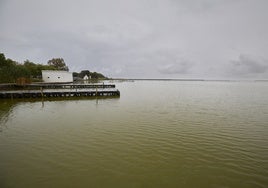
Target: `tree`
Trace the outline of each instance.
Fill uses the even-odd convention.
[[[17,62],[10,59],[5,59],[5,58],[4,54],[0,54],[0,82],[3,83],[12,83],[16,82],[17,78],[22,77],[29,78],[30,76],[30,72],[24,65],[17,63]]]
[[[84,78],[85,74],[86,75],[92,79],[107,79],[103,74],[95,72],[91,72],[88,70],[83,70],[79,73],[75,73],[77,72],[73,73],[74,78],[75,77]]]
[[[6,64],[6,59],[4,54],[2,53],[0,53],[0,68]]]
[[[27,68],[30,73],[31,77],[34,78],[40,78],[42,74],[42,70],[57,70],[54,66],[50,65],[48,65],[36,64],[28,60],[24,61],[24,64],[23,64],[25,68]]]
[[[30,60],[25,60],[27,61],[24,61],[24,66],[30,73],[31,77],[35,78],[39,76],[40,74],[41,76],[41,69],[39,72],[37,65],[35,63],[28,61]]]
[[[79,77],[84,78],[84,77],[86,74],[89,78],[90,74],[90,71],[88,70],[82,70],[79,75]]]
[[[47,64],[51,66],[53,66],[58,70],[70,71],[69,70],[69,69],[66,65],[63,58],[54,58],[50,60],[49,60]]]
[[[106,77],[100,73],[95,72],[91,72],[90,75],[92,79],[106,79]]]
[[[10,59],[6,59],[4,54],[2,53],[0,53],[0,82],[3,83],[8,83],[13,82],[15,81],[15,77],[13,76],[15,76],[16,68],[16,62]]]

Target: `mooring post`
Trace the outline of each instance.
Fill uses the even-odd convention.
[[[40,87],[41,95],[42,99],[43,97],[43,87]]]

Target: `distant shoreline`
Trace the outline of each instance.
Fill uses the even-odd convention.
[[[108,80],[112,80],[127,81],[213,81],[218,82],[216,81],[221,82],[268,82],[268,78],[267,80],[263,79],[265,80],[238,80],[232,79],[228,80],[224,79],[220,80],[222,79],[213,80],[215,79],[159,79],[155,78],[149,79],[135,79],[119,78],[111,78]]]

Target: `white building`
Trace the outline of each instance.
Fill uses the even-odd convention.
[[[89,78],[86,74],[83,79],[84,80],[88,80]]]
[[[73,82],[73,77],[72,72],[62,71],[46,70],[42,70],[42,78],[44,82],[57,83],[64,83]]]

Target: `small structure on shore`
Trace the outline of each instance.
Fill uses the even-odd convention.
[[[83,80],[87,80],[91,79],[91,76],[85,75],[83,78]]]
[[[73,82],[73,77],[72,72],[63,71],[47,70],[42,70],[42,78],[44,82],[49,83],[69,83]]]
[[[18,85],[22,85],[31,84],[31,80],[28,78],[23,77],[19,77],[18,79],[17,77],[16,84]]]

